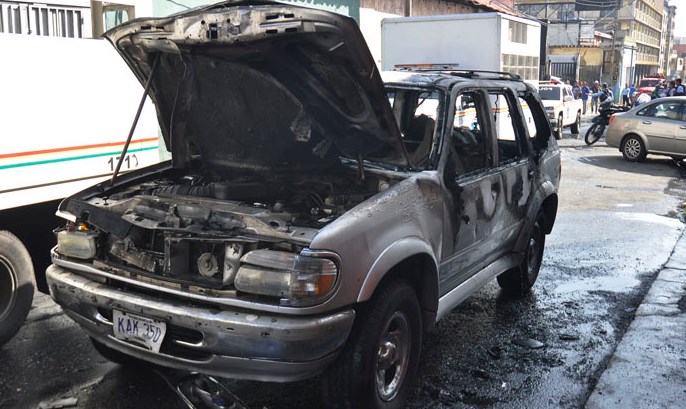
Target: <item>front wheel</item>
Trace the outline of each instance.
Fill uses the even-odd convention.
[[[579,134],[581,118],[581,113],[579,112],[577,112],[576,119],[574,123],[571,127],[571,133],[577,135]]]
[[[558,141],[559,140],[562,138],[563,134],[563,116],[561,115],[559,115],[557,121],[557,128],[555,133],[555,137]]]
[[[647,156],[647,152],[644,144],[640,137],[634,135],[630,135],[624,139],[621,145],[621,149],[623,156],[627,161],[636,162],[640,162],[644,160]]]
[[[587,131],[585,135],[585,142],[587,145],[591,145],[595,143],[600,139],[603,134],[605,127],[603,124],[598,124],[594,123]]]
[[[322,386],[324,397],[328,406],[332,408],[399,409],[404,407],[414,377],[418,367],[422,336],[421,312],[416,293],[406,281],[398,280],[383,286],[368,304],[360,308],[353,330],[345,348],[337,360],[325,373]]]
[[[521,294],[525,293],[531,289],[537,279],[540,270],[545,244],[545,233],[543,229],[545,222],[545,217],[543,212],[539,212],[532,227],[522,263],[517,267],[508,270],[497,277],[497,281],[500,287],[506,292],[514,294]]]
[[[28,314],[33,300],[34,288],[33,280],[34,274],[33,265],[29,253],[20,240],[8,231],[0,231],[0,345],[4,344],[12,338],[22,325]]]

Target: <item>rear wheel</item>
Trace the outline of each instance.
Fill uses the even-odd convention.
[[[8,231],[0,231],[0,346],[11,339],[21,327],[27,316],[32,303],[34,291],[34,269],[29,253],[20,240]]]
[[[579,112],[577,112],[576,120],[575,121],[573,125],[572,123],[571,129],[571,133],[577,135],[579,134],[581,118],[581,113]]]
[[[534,284],[538,276],[541,265],[545,244],[545,233],[543,229],[545,218],[543,212],[539,212],[533,225],[525,251],[525,256],[520,266],[508,270],[497,277],[498,284],[505,292],[516,294],[522,294],[530,290]]]
[[[322,386],[325,399],[328,405],[333,408],[398,409],[403,408],[410,391],[410,387],[418,367],[422,336],[421,314],[419,302],[415,292],[406,281],[401,280],[391,282],[380,289],[368,304],[360,308],[353,330],[345,348],[334,364],[325,373]]]
[[[585,135],[585,142],[587,145],[591,145],[595,143],[600,139],[604,132],[605,126],[601,124],[592,124],[587,131]]]
[[[644,160],[647,156],[647,152],[644,144],[641,138],[635,135],[628,135],[623,141],[621,145],[621,149],[623,156],[627,161],[636,162],[640,162]]]

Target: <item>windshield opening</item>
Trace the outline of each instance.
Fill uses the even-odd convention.
[[[432,151],[436,140],[436,132],[438,128],[439,114],[441,107],[442,93],[436,90],[427,90],[387,88],[387,95],[397,124],[402,136],[403,142],[410,158],[412,165],[419,168],[425,168],[429,165]]]
[[[659,79],[651,79],[649,80],[645,79],[641,81],[639,86],[642,87],[654,87],[658,85],[660,81]]]
[[[557,87],[555,87],[541,86],[539,89],[539,93],[542,100],[560,100],[560,94],[561,88]]]

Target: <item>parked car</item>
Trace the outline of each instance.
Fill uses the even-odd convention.
[[[556,218],[561,157],[536,89],[510,74],[486,72],[388,72],[385,85],[355,21],[338,14],[291,5],[245,1],[197,8],[168,18],[133,20],[105,33],[142,83],[149,83],[165,141],[172,154],[172,161],[121,176],[114,184],[102,183],[65,200],[57,213],[66,220],[46,274],[53,299],[86,331],[101,354],[117,362],[142,361],[224,377],[283,382],[305,379],[322,373],[324,395],[330,407],[403,407],[418,366],[423,332],[493,277],[504,290],[518,295],[531,289],[539,273],[545,244]]]
[[[624,113],[614,114],[611,118],[606,137],[606,143],[610,146],[619,148],[626,160],[637,162],[643,161],[648,153],[669,156],[678,159],[686,158],[686,97],[667,97],[654,100],[640,105]]]
[[[541,82],[539,88],[539,92],[555,134],[556,140],[561,138],[564,127],[570,127],[572,134],[578,134],[580,129],[582,105],[582,100],[574,98],[570,86],[564,84],[552,82]]]

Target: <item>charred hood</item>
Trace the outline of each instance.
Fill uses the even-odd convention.
[[[107,32],[104,36],[115,46],[143,85],[152,77],[149,94],[155,105],[166,146],[173,154],[175,166],[182,167],[199,155],[206,169],[220,174],[234,168],[245,168],[266,172],[282,169],[316,168],[338,164],[339,155],[355,158],[362,157],[401,166],[407,164],[405,151],[379,73],[357,25],[351,18],[328,12],[301,7],[268,2],[239,1],[222,3],[158,19],[136,19]]]

